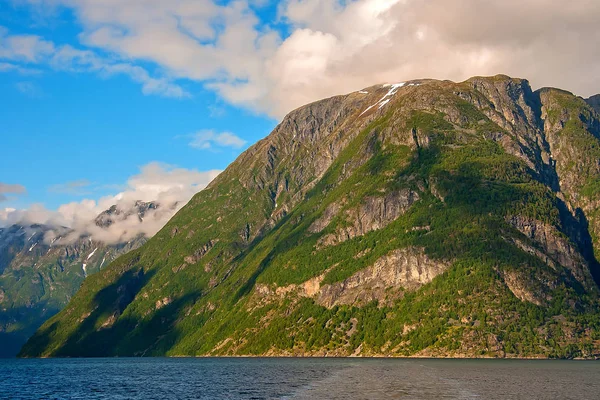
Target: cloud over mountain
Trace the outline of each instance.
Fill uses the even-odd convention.
[[[178,97],[187,95],[175,82],[182,78],[202,82],[231,103],[279,117],[296,107],[317,99],[365,87],[376,83],[426,77],[461,80],[469,76],[502,73],[530,77],[534,86],[554,84],[572,90],[581,95],[591,95],[600,85],[600,76],[596,72],[600,66],[599,30],[600,6],[596,0],[578,0],[558,3],[552,0],[507,0],[502,2],[481,0],[290,0],[279,3],[277,21],[266,24],[261,17],[261,7],[267,2],[192,0],[161,1],[132,0],[125,2],[109,0],[28,0],[35,7],[70,7],[82,24],[81,43],[90,49],[100,49],[124,60],[151,62],[163,71],[160,78],[151,78],[148,73],[129,63],[98,67],[92,50],[76,50],[65,46],[58,48],[40,38],[25,37],[5,38],[0,53],[31,62],[38,61],[40,55],[54,51],[108,73],[124,73],[143,84],[145,93],[157,92]]]
[[[56,235],[64,235],[63,226],[72,230],[66,240],[75,240],[84,235],[91,235],[94,239],[110,244],[127,241],[141,234],[152,236],[182,207],[199,191],[221,172],[216,170],[201,172],[153,162],[142,167],[140,173],[129,178],[125,190],[111,196],[106,196],[96,200],[87,199],[62,205],[55,211],[46,209],[43,205],[37,204],[26,210],[6,209],[0,212],[0,226],[6,226],[18,223],[25,224],[46,224],[56,228]],[[123,219],[116,219],[109,228],[97,226],[94,220],[99,214],[114,205],[123,210],[128,210],[135,206],[136,201],[153,201],[159,204],[158,209],[148,210],[142,220],[135,214]],[[73,187],[67,182],[65,188]]]

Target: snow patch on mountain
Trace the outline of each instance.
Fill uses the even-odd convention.
[[[88,255],[86,260],[89,260],[95,253],[98,249],[99,248],[96,248]]]
[[[380,100],[363,111],[359,116],[361,116],[372,108],[376,106],[380,109],[388,103],[391,99],[391,97],[395,95],[398,89],[406,85],[406,82],[399,82],[401,83],[389,84],[385,84],[381,86],[386,88],[390,87],[388,91]]]

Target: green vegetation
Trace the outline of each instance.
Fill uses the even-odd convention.
[[[579,250],[572,238],[573,220],[566,217],[562,200],[529,160],[488,137],[490,133],[504,133],[507,141],[534,131],[510,133],[496,124],[479,108],[456,95],[451,83],[424,85],[413,98],[399,100],[359,130],[344,125],[290,151],[274,146],[282,141],[262,142],[242,156],[207,189],[200,193],[142,248],[119,259],[107,269],[90,277],[63,312],[48,321],[23,349],[22,356],[121,355],[194,355],[265,354],[489,356],[589,357],[599,353],[600,332],[597,289],[588,270],[565,265],[536,237],[522,233],[509,220],[515,216],[547,228],[552,240]],[[451,265],[444,272],[415,290],[392,286],[374,301],[338,302],[330,307],[298,286],[323,274],[321,285],[337,285],[397,249],[413,249],[434,262]],[[368,201],[403,191],[413,191],[419,198],[398,217],[384,223],[384,210],[368,210],[380,225],[361,234],[348,234],[367,220],[358,213]],[[335,158],[323,172],[318,169],[319,155],[336,146]],[[294,123],[315,122],[300,109]],[[321,231],[309,229],[333,209]],[[597,147],[572,141],[584,153]],[[506,97],[504,106],[518,109],[512,98]],[[500,85],[503,77],[494,77],[489,84]],[[593,137],[587,124],[577,126]],[[421,103],[425,97],[440,108]],[[471,88],[473,99],[484,95]],[[341,236],[328,244],[323,239]]]

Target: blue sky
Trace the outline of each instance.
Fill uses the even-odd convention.
[[[100,79],[91,74],[50,73],[24,79],[16,74],[0,74],[0,85],[3,95],[0,99],[0,135],[3,139],[3,149],[0,161],[0,181],[25,185],[28,194],[6,203],[7,207],[25,207],[31,202],[44,202],[50,209],[68,201],[85,197],[49,191],[50,186],[84,179],[94,183],[99,190],[96,195],[108,194],[110,188],[101,189],[103,185],[123,184],[128,177],[138,172],[140,166],[156,161],[191,169],[223,169],[248,145],[267,135],[276,123],[273,119],[228,106],[218,101],[213,93],[202,90],[199,84],[192,98],[178,99],[142,95],[138,85],[125,78]],[[191,134],[206,129],[233,132],[248,143],[240,148],[220,148],[210,151],[189,147]],[[30,82],[36,93],[24,92],[18,88],[22,82]]]
[[[181,84],[191,96],[179,98],[143,94],[139,85],[126,76],[104,77],[94,73],[59,71],[37,65],[30,68],[40,69],[39,73],[25,74],[14,71],[0,72],[0,111],[2,146],[0,161],[0,182],[23,185],[27,190],[26,194],[10,195],[3,207],[26,208],[33,203],[43,203],[49,208],[88,197],[99,197],[112,193],[145,164],[156,161],[183,168],[200,170],[223,169],[242,151],[257,140],[267,135],[276,123],[275,119],[246,109],[230,106],[211,91],[203,89],[202,82],[185,81]],[[78,46],[77,37],[80,29],[70,10],[64,7],[45,24],[40,26],[35,10],[2,2],[0,6],[0,25],[5,27],[13,34],[36,34],[59,44]],[[204,130],[233,133],[245,141],[243,146],[215,148],[211,150],[193,148],[189,144],[192,140],[191,135]],[[56,190],[58,185],[85,180],[90,184],[75,191]]]
[[[91,215],[118,199],[154,196],[185,201],[248,147],[268,134],[287,112],[309,102],[377,84],[423,78],[462,80],[472,76],[502,73],[530,79],[534,87],[557,86],[587,97],[600,91],[600,32],[598,25],[600,11],[591,0],[562,3],[528,0],[485,1],[477,0],[168,0],[5,0],[0,3],[0,154],[0,225],[14,209],[38,211],[34,220],[42,223],[58,212],[64,225],[82,215]]]

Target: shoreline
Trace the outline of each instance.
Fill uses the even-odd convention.
[[[417,356],[350,356],[302,355],[225,355],[221,356],[205,355],[163,355],[161,356],[108,356],[54,357],[50,356],[42,357],[20,357],[6,358],[4,359],[23,360],[62,359],[117,359],[121,358],[132,359],[158,359],[162,358],[177,359],[333,359],[356,360],[450,360],[457,361],[461,360],[470,361],[491,360],[508,361],[512,360],[519,361],[599,361],[600,357],[553,358],[545,357],[439,357]]]

